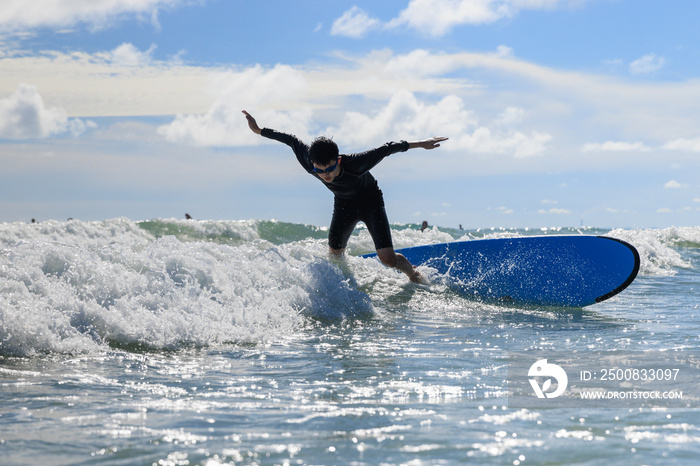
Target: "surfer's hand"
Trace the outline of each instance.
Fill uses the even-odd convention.
[[[242,112],[245,116],[247,120],[249,126],[251,130],[257,134],[261,134],[261,129],[258,125],[256,121],[247,111],[243,110]]]
[[[416,148],[423,148],[428,150],[433,149],[439,147],[441,142],[448,140],[448,137],[434,137],[419,141],[409,142],[409,149]]]

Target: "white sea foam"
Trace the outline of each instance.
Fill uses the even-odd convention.
[[[152,348],[214,345],[229,342],[256,342],[297,329],[304,324],[306,318],[340,319],[372,314],[372,304],[367,296],[353,288],[339,267],[325,259],[325,248],[317,239],[276,246],[259,238],[236,247],[204,241],[182,241],[171,235],[156,239],[128,221],[120,220],[103,224],[76,222],[5,226],[0,257],[0,348],[5,354],[30,354],[46,352],[80,353],[106,349],[109,345],[139,345]],[[21,240],[21,231],[30,233]]]
[[[139,223],[121,217],[96,223],[80,221],[0,224],[0,354],[75,353],[103,351],[113,345],[168,349],[186,346],[208,346],[234,342],[259,342],[278,335],[297,331],[311,319],[343,320],[374,315],[371,297],[381,302],[383,297],[400,294],[406,283],[405,277],[375,262],[351,258],[345,262],[328,261],[324,230],[313,227],[269,221],[195,221],[157,220]],[[602,233],[631,242],[641,253],[643,275],[670,275],[689,265],[681,256],[679,247],[700,248],[700,227],[656,230],[616,230]],[[393,231],[396,248],[482,237],[531,235],[539,232],[523,231],[465,232],[463,236],[436,228],[421,231],[409,228],[398,228]],[[352,237],[347,251],[354,255],[373,251],[372,239],[364,228]]]
[[[688,268],[692,265],[684,260],[677,248],[686,244],[700,246],[700,227],[686,227],[682,228],[673,227],[664,229],[625,230],[621,229],[613,230],[606,235],[629,242],[639,251],[641,264],[640,273],[646,275],[674,275],[677,268]]]
[[[78,245],[85,247],[100,247],[116,243],[134,246],[151,242],[155,237],[139,227],[138,223],[125,218],[117,218],[99,222],[68,221],[62,222],[53,220],[37,223],[28,224],[22,223],[8,223],[0,224],[0,248],[9,247],[23,243],[33,242],[54,243]]]

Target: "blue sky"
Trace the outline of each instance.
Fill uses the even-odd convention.
[[[388,158],[373,170],[385,194],[391,222],[421,223],[465,228],[579,226],[635,228],[699,225],[700,212],[700,36],[695,21],[700,15],[700,2],[693,0],[429,0],[355,1],[134,0],[119,2],[104,0],[3,0],[0,21],[0,222],[74,218],[94,220],[123,216],[135,219],[182,217],[186,211],[198,219],[268,219],[328,225],[333,197],[321,184],[304,173],[286,147],[250,133],[240,110],[249,110],[261,124],[309,139],[321,134],[332,136],[345,153],[362,150],[395,140],[443,135],[451,138],[435,151],[414,150]]]

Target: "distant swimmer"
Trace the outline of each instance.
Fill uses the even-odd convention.
[[[189,213],[185,213],[185,217],[187,220],[191,220],[192,218]]]
[[[420,229],[422,232],[429,228],[428,222],[427,221],[423,221]]]
[[[334,208],[329,230],[329,249],[332,256],[342,257],[353,230],[359,221],[364,222],[372,238],[379,258],[384,265],[400,270],[407,275],[411,281],[421,282],[422,278],[414,266],[402,255],[394,251],[389,222],[386,212],[382,192],[379,188],[376,180],[369,171],[387,156],[414,148],[433,149],[439,147],[441,142],[446,141],[447,137],[435,137],[423,140],[410,142],[404,141],[387,143],[381,147],[357,154],[340,154],[336,143],[325,137],[319,137],[309,146],[293,135],[280,132],[270,128],[260,128],[254,118],[244,109],[244,114],[252,131],[261,136],[281,142],[291,147],[298,161],[307,172],[322,182],[334,195]]]

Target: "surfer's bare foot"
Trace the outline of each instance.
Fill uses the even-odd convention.
[[[422,275],[420,273],[414,265],[412,272],[409,276],[409,280],[412,282],[420,284],[425,284],[426,282]]]
[[[416,267],[411,264],[403,255],[394,251],[392,247],[377,249],[377,254],[382,263],[387,266],[394,268],[406,274],[411,282],[422,284],[426,284],[427,282],[418,271]]]

